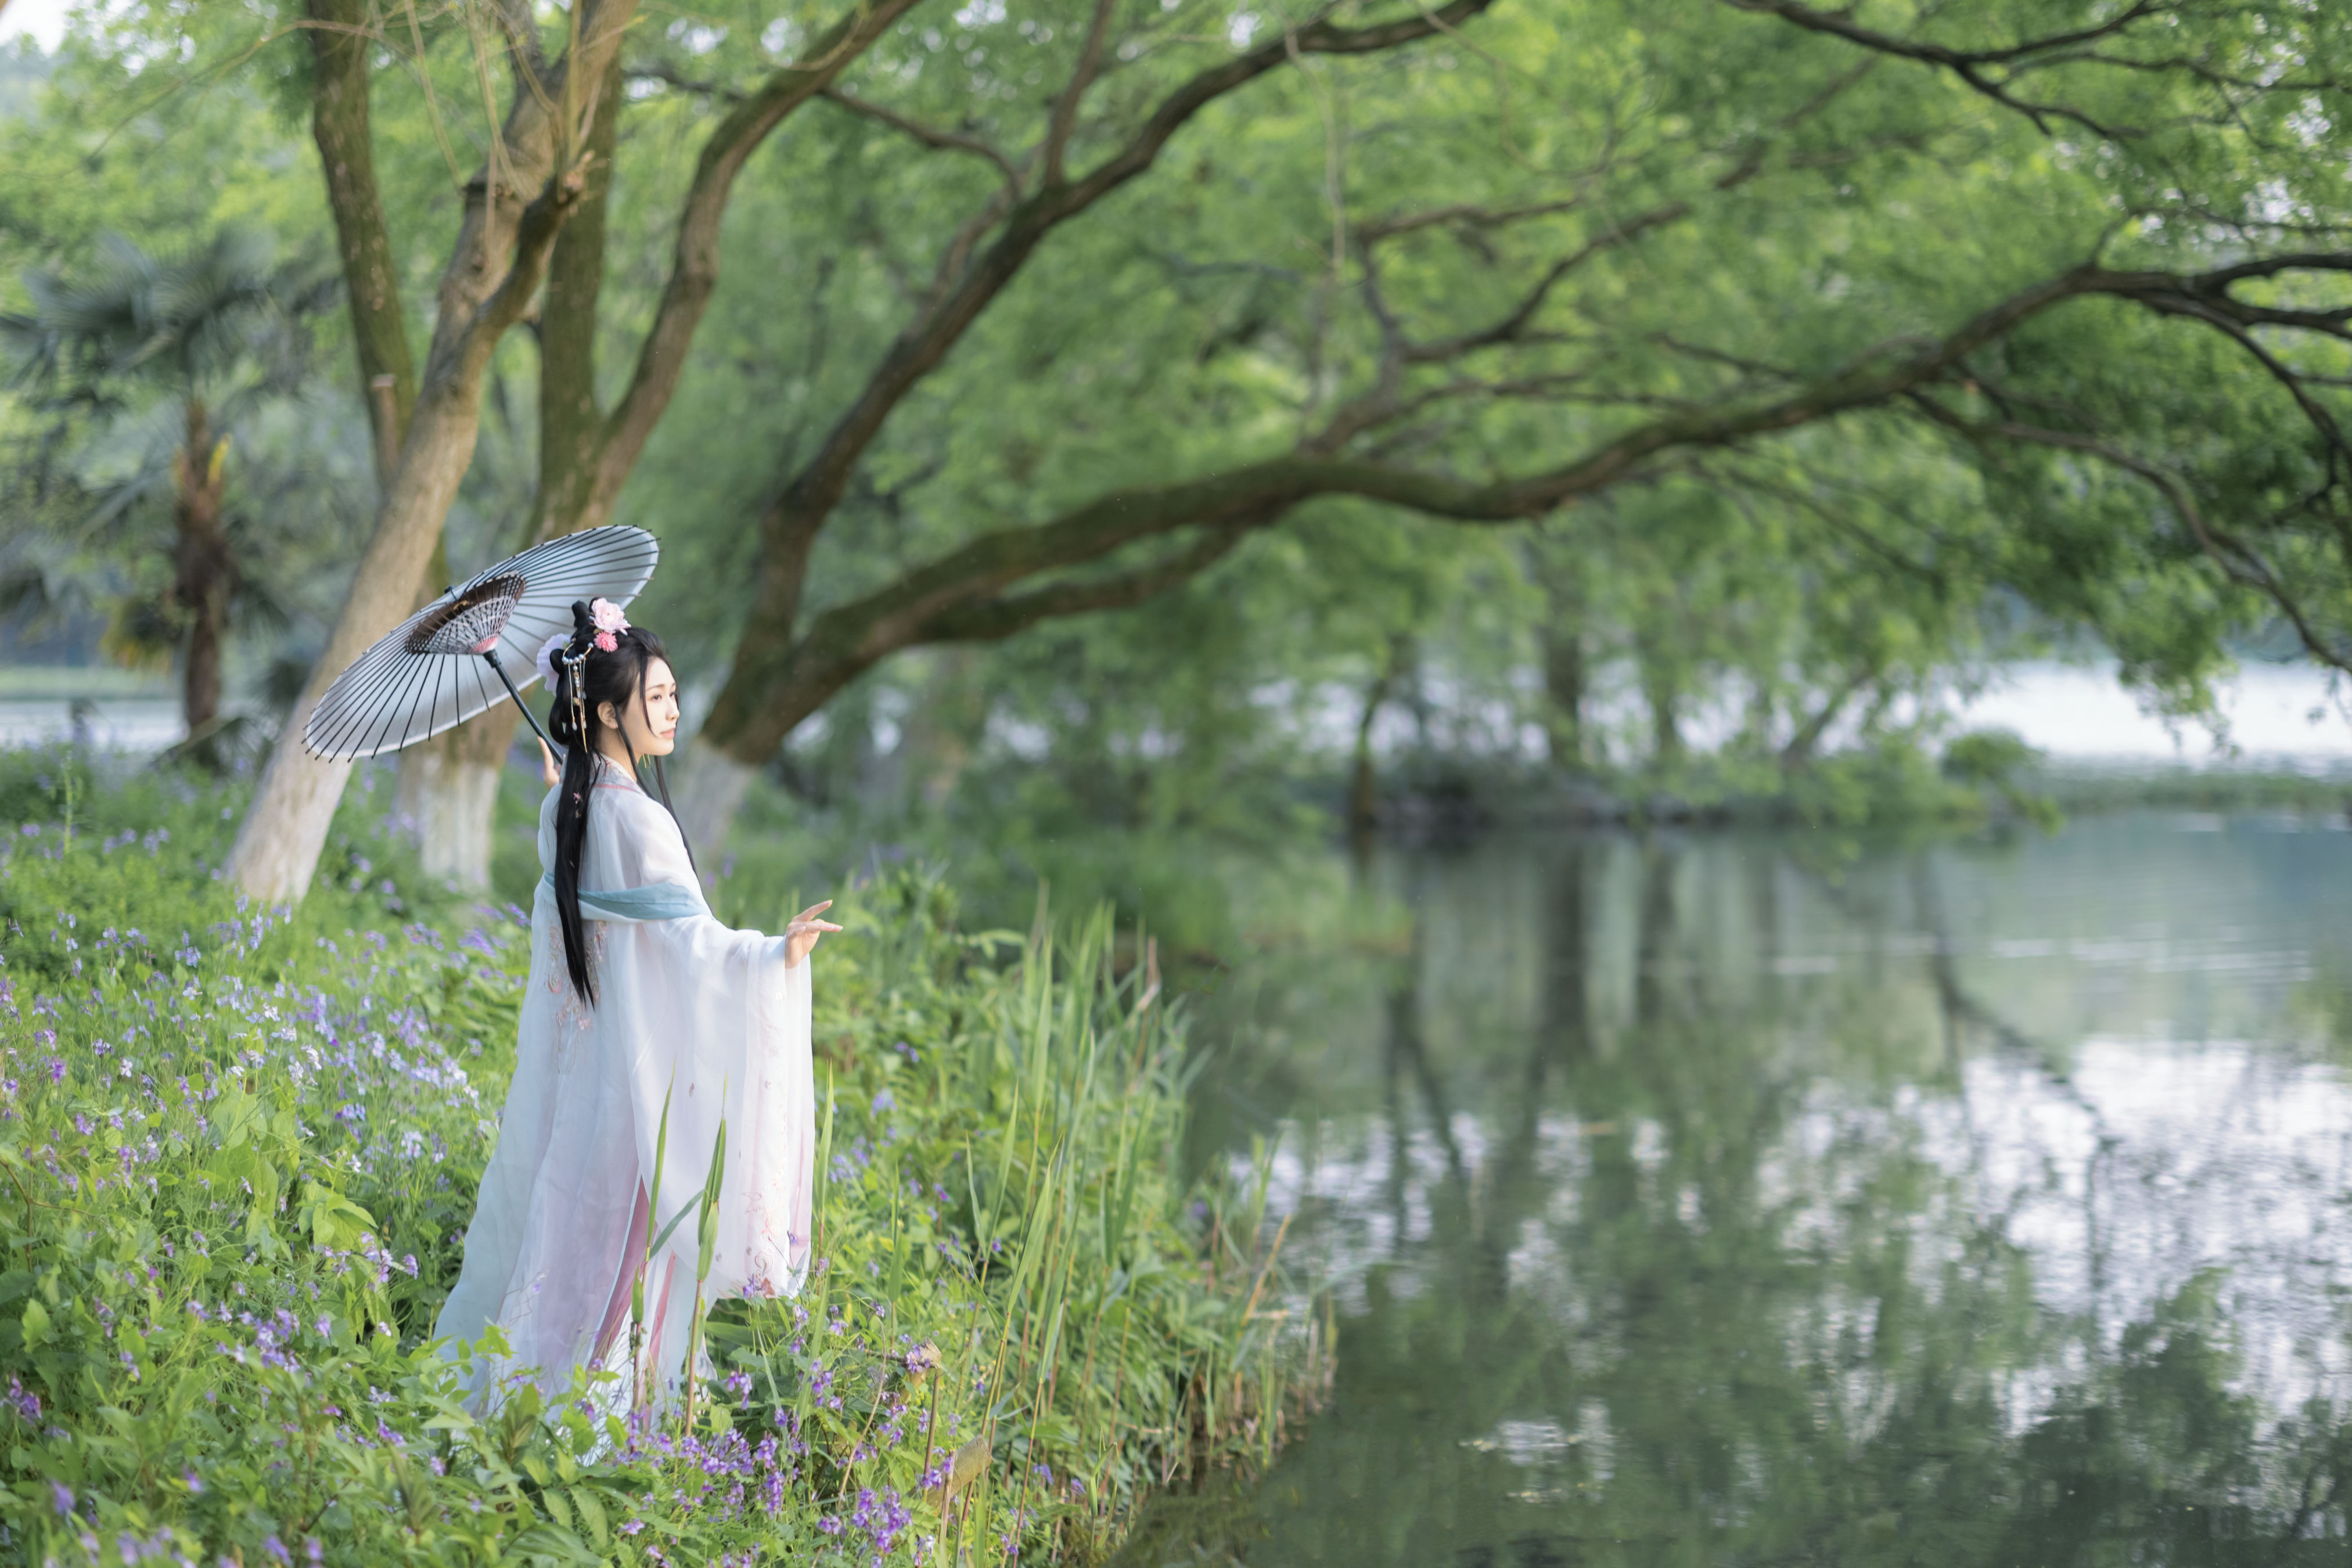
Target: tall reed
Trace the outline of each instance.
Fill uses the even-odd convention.
[[[968,1415],[999,1465],[965,1504],[964,1530],[998,1551],[1034,1532],[1083,1556],[1106,1549],[1149,1489],[1222,1465],[1265,1462],[1305,1384],[1306,1339],[1271,1302],[1276,1247],[1260,1237],[1265,1182],[1237,1193],[1216,1173],[1196,1184],[1181,1175],[1186,1095],[1199,1061],[1187,1048],[1181,1010],[1162,995],[1155,965],[1117,968],[1118,933],[1107,907],[1058,929],[1043,910],[1029,933],[954,934],[951,895],[935,875],[898,874],[847,900],[844,922],[859,943],[866,991],[845,1001],[825,1049],[837,1065],[824,1111],[850,1152],[827,1161],[826,1215],[844,1228],[814,1290],[821,1321],[847,1300],[886,1323],[928,1316],[946,1293],[964,1317],[948,1416]],[[922,1464],[928,1490],[935,1442],[927,1430]],[[1238,1199],[1249,1216],[1245,1228],[1225,1219]],[[871,1422],[845,1436],[853,1457]],[[1151,952],[1138,932],[1126,952]]]

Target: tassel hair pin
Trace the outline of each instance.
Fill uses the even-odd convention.
[[[619,605],[601,596],[591,601],[575,601],[572,606],[574,622],[572,632],[550,637],[540,648],[537,659],[540,673],[551,690],[558,687],[557,668],[560,664],[572,716],[573,734],[584,742],[587,732],[584,678],[586,661],[591,652],[617,653],[620,636],[631,627]]]

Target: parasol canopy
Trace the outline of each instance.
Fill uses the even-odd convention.
[[[657,542],[642,529],[611,525],[566,535],[521,552],[449,589],[372,647],[336,678],[312,710],[304,727],[305,750],[326,761],[349,761],[396,751],[442,733],[510,696],[543,742],[546,737],[507,670],[520,668],[524,684],[537,679],[534,655],[548,637],[573,628],[572,602],[602,597],[625,606],[647,583],[658,560]]]

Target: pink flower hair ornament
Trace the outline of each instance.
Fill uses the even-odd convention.
[[[621,607],[609,599],[599,597],[590,602],[590,616],[595,629],[590,641],[596,649],[607,653],[617,652],[618,634],[631,627]],[[558,633],[543,642],[533,661],[541,679],[551,692],[557,681],[557,661],[564,657],[574,633]]]
[[[601,651],[610,653],[617,651],[617,634],[629,628],[629,624],[620,607],[608,599],[600,597],[591,601],[590,609],[592,620],[596,628],[593,639],[594,646]]]

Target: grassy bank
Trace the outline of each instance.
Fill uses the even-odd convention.
[[[480,1420],[456,1403],[450,1368],[423,1339],[450,1282],[505,1086],[526,945],[512,912],[472,909],[419,886],[359,795],[346,811],[313,897],[294,912],[248,908],[212,876],[239,801],[189,782],[144,774],[95,788],[58,754],[5,754],[0,774],[0,1203],[13,1207],[0,1279],[1,1555],[26,1562],[467,1563],[1092,1560],[1112,1544],[1150,1488],[1264,1458],[1326,1364],[1308,1325],[1271,1316],[1262,1190],[1174,1178],[1188,1058],[1181,1025],[1139,968],[1114,973],[1108,917],[1020,933],[964,934],[942,882],[899,873],[851,891],[819,973],[820,1271],[797,1302],[721,1304],[710,1330],[719,1371],[688,1430],[593,1420],[578,1399],[515,1398]]]
[[[2045,795],[2069,815],[2145,809],[2232,813],[2287,813],[2314,817],[2336,816],[2352,810],[2352,771],[2303,770],[2282,766],[2105,765],[2043,763],[2024,775],[2024,785]]]
[[[2147,809],[2338,815],[2352,808],[2352,768],[2258,758],[2196,764],[2133,759],[2109,762],[2049,758],[2000,731],[1957,736],[1934,753],[1905,743],[1833,753],[1800,767],[1759,766],[1701,758],[1672,769],[1570,773],[1547,768],[1466,763],[1445,758],[1410,758],[1381,778],[1379,831],[1382,837],[1419,840],[1465,838],[1489,829],[1671,826],[1969,832],[1989,826],[2053,827],[2066,816]],[[1345,809],[1345,780],[1318,780],[1303,795],[1336,824]]]

